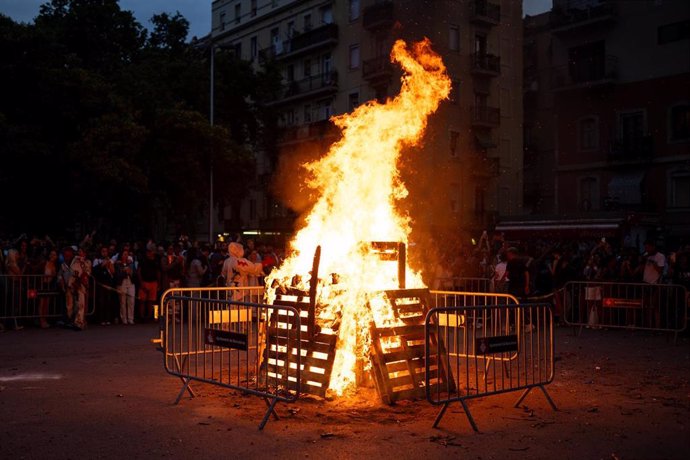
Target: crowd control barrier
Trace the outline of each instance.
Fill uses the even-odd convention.
[[[491,278],[454,277],[439,277],[434,280],[433,286],[441,290],[484,293],[493,292],[494,288]]]
[[[567,325],[583,328],[585,326],[593,327],[622,328],[671,332],[676,335],[687,327],[687,290],[681,285],[634,283],[606,282],[567,282],[564,288],[564,320]]]
[[[435,307],[427,313],[425,323],[425,383],[427,400],[432,404],[442,407],[432,426],[437,427],[451,403],[459,402],[462,406],[470,424],[474,430],[478,429],[467,404],[467,400],[516,391],[523,391],[515,406],[519,405],[533,388],[539,388],[553,409],[558,410],[545,388],[554,379],[554,351],[553,314],[550,304],[537,304],[517,305],[511,302],[500,305]],[[436,377],[441,374],[451,376],[442,382]]]
[[[0,320],[11,319],[36,319],[61,318],[65,316],[66,308],[66,292],[59,288],[55,278],[42,275],[0,275]],[[89,284],[84,292],[86,304],[86,315],[92,315],[95,310],[95,288],[96,284],[93,277],[89,277]],[[76,292],[73,290],[67,293],[76,302]]]
[[[181,379],[182,386],[175,401],[176,405],[187,391],[194,398],[191,382],[200,382],[236,390],[262,398],[268,407],[258,429],[263,429],[271,415],[277,419],[275,407],[278,402],[294,402],[299,398],[302,351],[300,338],[303,333],[298,310],[292,307],[268,305],[245,301],[244,295],[250,299],[257,294],[258,289],[241,288],[245,293],[238,293],[240,288],[225,288],[226,294],[212,288],[205,290],[174,290],[182,292],[166,292],[163,297],[160,310],[161,338],[161,350],[164,356],[164,368],[170,374]],[[209,296],[227,297],[227,299],[209,298]]]

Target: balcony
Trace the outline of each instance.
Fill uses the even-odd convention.
[[[374,82],[378,81],[387,80],[391,78],[393,70],[389,56],[380,56],[370,59],[364,60],[362,63],[362,77],[370,82]]]
[[[282,98],[276,101],[281,104],[300,100],[306,98],[321,96],[327,94],[337,91],[338,85],[338,76],[336,71],[332,71],[328,73],[309,76],[301,80],[292,81],[287,84]]]
[[[472,62],[471,73],[476,76],[492,77],[496,77],[500,75],[500,57],[492,54],[482,53],[472,53]]]
[[[551,31],[555,34],[564,34],[585,28],[589,28],[603,26],[607,25],[616,20],[617,16],[617,10],[615,2],[607,2],[585,8],[574,8],[565,10],[558,8],[551,9]]]
[[[484,106],[472,106],[471,111],[472,127],[498,127],[500,124],[500,110],[499,108]]]
[[[394,5],[392,1],[385,1],[387,2],[378,3],[365,8],[363,12],[363,26],[366,30],[373,31],[390,28],[394,22]]]
[[[470,21],[476,24],[486,26],[494,26],[500,24],[500,5],[492,3],[486,0],[474,0],[471,4],[471,8]]]
[[[310,141],[331,138],[335,138],[338,131],[329,120],[322,120],[305,124],[299,126],[295,126],[284,128],[283,132],[277,143],[283,146],[291,144],[297,144]]]
[[[609,147],[608,160],[616,162],[631,161],[648,161],[654,156],[654,138],[650,135],[622,139],[618,139],[612,142]]]
[[[338,26],[335,24],[327,24],[294,36],[291,39],[276,43],[259,51],[259,57],[261,63],[273,60],[277,60],[296,57],[310,52],[322,48],[336,45],[338,41]]]
[[[573,62],[568,65],[553,68],[552,73],[552,90],[558,91],[582,88],[591,88],[614,83],[617,79],[618,60],[616,56],[607,55],[594,58]]]

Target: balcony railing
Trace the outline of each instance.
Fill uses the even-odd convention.
[[[328,73],[313,75],[300,80],[289,82],[286,87],[281,102],[288,100],[294,100],[306,95],[311,95],[317,92],[325,92],[337,90],[338,76],[336,71],[332,71]]]
[[[591,87],[611,83],[617,79],[618,60],[616,56],[607,55],[594,58],[572,62],[568,65],[556,67],[552,70],[552,89],[559,90],[583,87]]]
[[[392,26],[394,22],[394,5],[392,1],[385,1],[387,2],[378,3],[365,8],[363,12],[363,27],[368,30],[373,30],[385,28]]]
[[[639,160],[647,160],[651,159],[654,153],[654,138],[650,135],[640,136],[615,140],[610,144],[608,156],[609,160],[614,161]]]
[[[604,23],[614,20],[618,14],[615,2],[606,2],[585,8],[574,8],[565,10],[558,8],[551,9],[551,30],[556,33],[569,31],[583,26],[587,26],[599,23]]]
[[[475,126],[485,126],[494,127],[500,125],[500,109],[498,108],[486,106],[471,106],[472,120],[472,124]]]
[[[381,78],[389,78],[392,74],[393,68],[391,64],[389,56],[380,56],[370,59],[364,60],[362,63],[362,74],[363,78],[370,80]]]
[[[486,0],[474,0],[471,4],[471,14],[470,18],[472,22],[491,26],[500,24],[500,5],[492,3]]]
[[[323,139],[323,138],[335,136],[337,131],[332,123],[327,119],[316,121],[298,126],[285,127],[282,134],[279,139],[279,144],[299,143],[315,139]]]
[[[496,76],[500,75],[500,57],[492,54],[482,53],[474,53],[472,56],[472,73],[479,75]]]
[[[298,33],[290,39],[281,42],[275,43],[270,46],[259,51],[259,57],[261,63],[275,59],[281,59],[287,57],[291,57],[302,52],[329,45],[333,45],[337,43],[338,35],[338,28],[337,24],[327,24],[320,27],[302,33]]]

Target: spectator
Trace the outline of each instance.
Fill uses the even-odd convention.
[[[44,295],[39,296],[39,323],[41,328],[48,328],[50,326],[47,320],[49,305],[51,299],[47,294],[55,291],[57,287],[57,262],[58,258],[56,249],[51,249],[44,266],[42,284],[42,292]]]
[[[117,287],[120,297],[120,317],[122,324],[129,325],[134,324],[134,310],[135,288],[133,281],[133,276],[135,272],[133,259],[129,254],[128,249],[123,249],[119,255],[118,259],[115,264],[115,268]]]
[[[197,247],[192,247],[187,251],[186,268],[186,287],[196,288],[201,287],[202,281],[205,274],[209,267],[203,263],[201,259],[201,255]]]
[[[181,281],[183,277],[184,265],[184,260],[180,253],[181,247],[177,244],[174,245],[170,244],[167,248],[167,254],[161,259],[161,269],[164,282],[163,290],[179,288],[181,286]]]
[[[115,266],[109,255],[109,250],[107,246],[102,246],[99,251],[99,256],[94,259],[92,271],[96,283],[96,314],[101,325],[108,325],[115,320],[116,316],[114,306],[119,304],[119,297],[115,288]]]
[[[524,261],[519,256],[518,251],[515,247],[511,247],[506,251],[507,257],[506,272],[503,280],[507,279],[508,293],[519,299],[524,299],[530,294],[530,275]]]
[[[154,251],[155,245],[147,245],[144,258],[139,262],[137,273],[139,281],[138,302],[138,316],[141,321],[147,321],[153,319],[153,304],[157,301],[159,285],[161,276],[161,267]]]
[[[72,291],[74,311],[74,318],[73,323],[76,330],[82,330],[86,328],[86,314],[88,293],[92,266],[90,261],[86,257],[84,248],[79,248],[76,255],[70,265],[72,276],[67,287]]]

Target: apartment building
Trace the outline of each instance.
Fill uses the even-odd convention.
[[[615,1],[589,0],[554,0],[552,12],[542,17],[527,18],[525,22],[526,63],[549,60],[549,71],[534,74],[541,77],[532,107],[526,91],[526,146],[533,148],[538,162],[526,174],[532,178],[546,173],[539,167],[549,161],[555,161],[552,183],[544,186],[553,189],[553,209],[545,208],[559,216],[617,220],[624,233],[636,232],[635,240],[643,239],[646,234],[663,234],[676,238],[687,237],[690,232],[690,3],[683,0]],[[540,128],[544,122],[553,124],[553,137],[541,135]],[[526,73],[539,67],[526,66]],[[551,122],[543,114],[552,112]]]
[[[494,224],[499,215],[522,214],[522,13],[520,0],[408,0],[386,1],[364,0],[215,0],[213,4],[212,38],[215,43],[235,50],[236,55],[258,66],[277,65],[283,74],[284,90],[271,105],[279,116],[282,134],[278,142],[280,153],[276,163],[256,151],[260,177],[270,177],[272,186],[265,180],[256,187],[242,213],[244,228],[285,227],[291,217],[288,208],[299,209],[308,201],[301,191],[298,164],[323,155],[338,135],[328,120],[333,115],[345,113],[368,100],[384,101],[398,93],[400,72],[390,63],[389,56],[393,42],[398,38],[413,41],[430,38],[434,50],[441,54],[453,81],[452,95],[430,119],[423,146],[405,153],[403,177],[410,190],[409,210],[418,227],[437,232],[465,230],[471,234]],[[277,206],[270,196],[275,192],[288,206]]]

